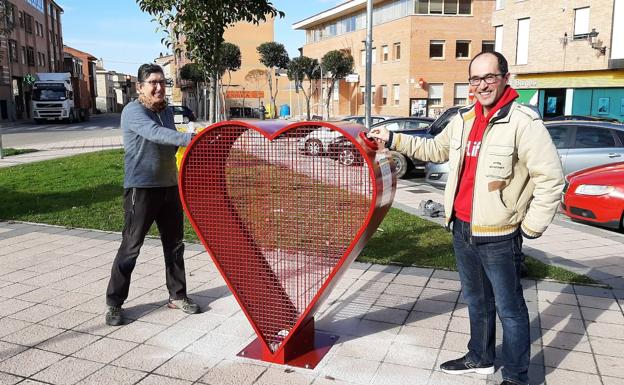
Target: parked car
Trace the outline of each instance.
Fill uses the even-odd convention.
[[[171,106],[173,110],[174,116],[174,122],[178,124],[182,123],[185,124],[191,121],[195,121],[196,119],[195,115],[191,109],[186,106],[173,105],[175,106]]]
[[[624,230],[624,161],[581,170],[567,175],[561,206],[563,212],[574,220],[592,223],[611,228]]]
[[[447,126],[451,119],[453,117],[457,114],[459,109],[464,106],[453,106],[444,111],[429,127],[429,134],[432,136],[436,136]]]
[[[550,134],[559,154],[563,167],[564,175],[583,169],[600,165],[614,163],[624,160],[624,124],[597,121],[567,120],[565,121],[547,121],[545,125]],[[448,163],[443,163],[438,165],[431,164],[426,167],[426,181],[436,187],[443,188],[446,183],[448,171]]]
[[[614,118],[602,117],[591,116],[579,115],[559,115],[561,116],[549,117],[544,118],[544,121],[564,121],[569,120],[592,121],[598,121],[598,122],[602,121],[607,122],[617,123],[620,121]]]
[[[342,121],[346,121],[359,124],[366,126],[366,123],[365,116],[360,115],[357,115],[353,116],[348,116],[340,120]],[[388,119],[397,118],[397,116],[371,116],[371,120],[373,125]]]
[[[406,117],[402,118],[389,119],[371,126],[371,128],[378,127],[384,127],[390,131],[415,136],[430,137],[429,131],[429,127],[435,119],[424,117]],[[409,158],[400,153],[395,151],[390,151],[391,155],[395,161],[397,173],[397,178],[401,178],[407,174],[407,172],[415,169],[423,172],[425,168],[425,162]]]

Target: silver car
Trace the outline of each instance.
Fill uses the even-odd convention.
[[[550,134],[559,154],[563,167],[564,175],[583,169],[604,164],[619,162],[624,160],[624,124],[607,122],[579,120],[568,120],[564,121],[547,121],[545,125]],[[435,187],[442,188],[446,185],[449,169],[447,163],[438,164],[428,163],[426,167],[426,181]]]

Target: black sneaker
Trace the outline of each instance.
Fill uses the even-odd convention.
[[[493,374],[495,370],[493,364],[485,365],[477,365],[470,361],[469,361],[466,356],[458,359],[452,360],[445,362],[440,365],[440,369],[444,372],[450,374],[459,374],[470,373],[487,374],[485,375]]]
[[[168,307],[172,309],[179,309],[183,311],[188,314],[196,314],[200,312],[200,306],[193,302],[187,297],[177,300],[169,299]]]
[[[119,326],[123,324],[122,312],[122,308],[119,306],[108,306],[107,311],[105,317],[105,321],[107,325],[112,326]]]

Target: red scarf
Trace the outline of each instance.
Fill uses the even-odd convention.
[[[456,217],[465,222],[470,222],[472,206],[475,177],[479,152],[484,134],[490,120],[498,110],[512,102],[519,96],[517,92],[508,85],[499,100],[486,116],[483,115],[483,106],[477,101],[474,109],[476,116],[469,135],[464,156],[464,160],[459,182],[459,187],[454,204],[454,208]]]

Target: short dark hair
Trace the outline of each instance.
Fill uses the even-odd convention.
[[[500,72],[503,76],[507,74],[509,70],[508,69],[508,63],[505,57],[500,53],[496,51],[483,51],[473,57],[469,64],[469,75],[471,75],[471,72],[470,74],[472,64],[475,59],[482,55],[489,54],[494,56],[497,58],[499,70]]]
[[[164,77],[164,72],[161,66],[151,63],[147,63],[142,65],[141,65],[138,70],[137,80],[140,83],[144,82],[152,73],[159,73],[163,75]]]

